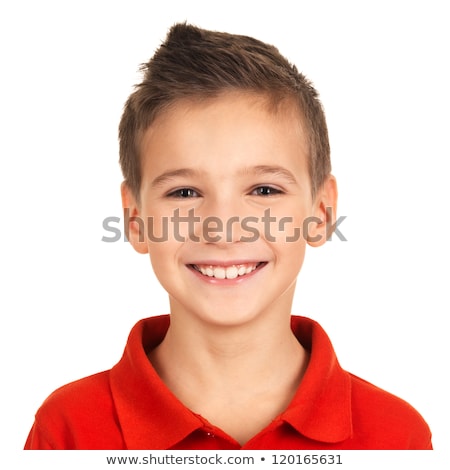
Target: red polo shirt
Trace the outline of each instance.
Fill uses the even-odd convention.
[[[147,357],[147,352],[163,340],[169,324],[169,315],[140,320],[131,331],[122,359],[112,369],[63,386],[48,397],[39,410],[25,446],[26,449],[137,449],[323,449],[432,449],[430,429],[417,411],[404,401],[343,370],[339,364],[327,335],[315,321],[301,317],[292,317],[292,328],[299,341],[311,353],[309,365],[294,398],[288,408],[269,425],[242,446],[227,434],[187,408],[171,393],[156,373]]]

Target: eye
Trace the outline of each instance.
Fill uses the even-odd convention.
[[[271,186],[260,186],[253,189],[253,190],[251,194],[253,195],[264,196],[271,196],[280,194],[283,192],[279,189],[275,188]]]
[[[173,191],[168,194],[168,197],[179,198],[192,198],[199,197],[200,195],[197,191],[191,188],[187,187],[185,188],[180,188]]]

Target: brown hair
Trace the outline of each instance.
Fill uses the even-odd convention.
[[[137,85],[125,104],[119,127],[120,163],[126,183],[138,201],[141,183],[140,138],[160,113],[181,99],[199,99],[213,97],[225,91],[242,90],[266,95],[275,107],[286,97],[297,104],[309,141],[309,170],[313,196],[323,183],[331,170],[329,141],[325,117],[317,92],[308,79],[283,57],[275,47],[250,37],[206,30],[183,23],[172,26],[164,42],[149,61],[141,66],[144,77],[141,83]]]

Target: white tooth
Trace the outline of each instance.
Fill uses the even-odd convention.
[[[210,266],[197,266],[198,270],[205,276],[214,277],[218,279],[234,279],[239,276],[249,274],[257,268],[257,264],[253,263],[248,265],[240,264],[242,265],[235,265],[226,267],[209,265]]]
[[[225,279],[226,275],[226,272],[224,268],[220,267],[216,267],[215,269],[214,267],[214,277],[220,279]]]
[[[238,269],[238,275],[241,276],[245,274],[246,273],[246,269],[244,265],[240,265]]]
[[[236,266],[231,266],[226,269],[226,278],[229,279],[235,279],[238,275],[238,270]]]

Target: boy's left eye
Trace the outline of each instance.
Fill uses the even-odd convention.
[[[252,191],[252,194],[260,196],[271,196],[283,193],[280,189],[275,188],[271,186],[259,186]]]

